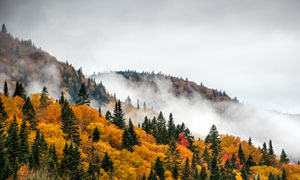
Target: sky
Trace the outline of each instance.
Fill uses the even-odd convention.
[[[187,78],[198,83],[202,82],[209,87],[224,90],[232,97],[236,96],[241,102],[266,109],[270,109],[286,113],[300,113],[300,9],[300,0],[225,0],[153,0],[149,1],[139,0],[111,0],[107,1],[95,0],[62,1],[56,0],[47,1],[39,0],[29,0],[25,2],[21,0],[0,0],[0,24],[5,23],[9,32],[14,36],[24,39],[31,39],[36,45],[62,61],[68,61],[77,68],[82,67],[85,74],[91,74],[97,72],[120,70],[154,71],[181,77]]]

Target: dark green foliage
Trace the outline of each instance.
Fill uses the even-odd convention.
[[[87,170],[88,178],[90,180],[95,180],[96,179],[94,166],[90,160],[89,164],[88,171]]]
[[[191,177],[195,177],[196,176],[198,172],[197,171],[197,161],[196,163],[197,159],[197,153],[194,152],[193,154],[191,166]]]
[[[110,111],[107,111],[105,117],[108,121],[111,121],[112,120],[112,116]]]
[[[261,166],[262,165],[270,166],[271,165],[270,160],[269,154],[268,152],[266,143],[264,141],[262,151],[262,156],[260,162]]]
[[[93,142],[98,142],[100,139],[100,133],[98,129],[98,127],[96,127],[95,129],[94,127],[93,134],[92,138]]]
[[[110,157],[107,153],[106,151],[104,158],[102,162],[101,168],[112,176],[113,170],[114,170],[113,163],[113,162]]]
[[[183,170],[181,179],[184,180],[190,180],[191,178],[191,171],[189,163],[189,158],[187,157],[185,162]]]
[[[114,115],[113,113],[112,122],[114,124],[121,129],[124,129],[125,127],[125,123],[124,114],[122,109],[120,100],[118,100],[115,104]]]
[[[239,160],[240,158],[240,163],[241,165],[245,163],[246,159],[245,161],[245,157],[241,144],[239,144],[238,154]]]
[[[207,169],[203,166],[202,165],[199,177],[199,180],[206,180],[208,176],[206,170]]]
[[[242,168],[241,175],[242,179],[244,180],[248,180],[248,174],[246,169],[244,168]]]
[[[207,146],[205,148],[202,156],[204,161],[208,164],[210,164],[210,156],[208,151]]]
[[[9,97],[8,86],[7,87],[7,82],[5,80],[4,87],[4,95],[7,97]]]
[[[181,164],[180,152],[179,151],[177,148],[177,146],[175,140],[171,140],[169,147],[166,153],[166,156],[164,160],[165,164],[167,170],[171,171],[173,175],[173,178],[176,179],[178,178],[179,171],[179,167]]]
[[[18,96],[23,98],[24,100],[26,98],[25,91],[23,87],[22,83],[19,83],[17,80],[16,87],[13,97]]]
[[[151,123],[150,118],[149,120],[147,116],[145,116],[144,121],[142,124],[142,128],[147,134],[151,134]]]
[[[32,146],[32,151],[30,159],[30,167],[36,170],[40,168],[41,166],[42,161],[44,160],[43,157],[45,157],[47,153],[48,147],[48,145],[45,140],[43,134],[41,137],[39,129],[36,132],[36,136],[34,142]]]
[[[20,162],[22,163],[26,163],[28,159],[29,154],[29,150],[28,137],[29,133],[28,128],[26,124],[26,120],[24,119],[23,119],[19,135],[20,143]]]
[[[283,167],[282,173],[281,180],[287,180],[287,177],[285,169]]]
[[[218,164],[216,155],[214,155],[212,159],[211,165],[210,168],[211,173],[210,178],[210,180],[220,180],[220,174]]]
[[[213,150],[213,154],[214,154],[218,155],[221,150],[220,141],[219,134],[215,125],[213,125],[210,130],[210,131],[205,140],[205,143],[209,143],[211,144],[209,148]]]
[[[237,160],[234,152],[232,155],[231,161],[230,159],[231,167],[234,169],[239,169],[237,162]]]
[[[5,34],[7,33],[7,29],[4,23],[2,26],[1,32]]]
[[[74,148],[74,146],[72,143],[68,146],[67,142],[65,145],[65,147],[63,150],[63,158],[61,162],[61,169],[60,167],[61,174],[62,174],[72,178],[70,179],[75,179],[82,176],[81,173],[82,171],[80,165],[81,167],[81,158],[79,150],[78,152],[78,147],[76,144]]]
[[[3,129],[5,121],[8,117],[8,116],[3,105],[1,98],[0,99],[0,139],[2,135],[4,130]]]
[[[251,137],[249,137],[248,144],[251,145],[252,145],[252,141]]]
[[[163,162],[159,159],[161,158],[157,157],[154,167],[154,169],[157,175],[160,179],[160,180],[164,180],[165,178],[164,174],[165,170],[164,172]]]
[[[269,147],[268,151],[269,155],[274,155],[273,144],[272,146],[272,141],[270,139],[269,143]]]
[[[168,127],[168,133],[169,137],[175,137],[176,135],[176,128],[174,122],[172,113],[171,112],[169,116]]]
[[[285,163],[289,163],[290,160],[288,158],[283,148],[280,156],[280,162]]]
[[[102,116],[101,107],[100,105],[98,110],[99,114],[100,118]]]
[[[50,168],[56,175],[57,177],[58,173],[57,175],[58,171],[58,159],[57,157],[55,145],[53,144],[54,145],[50,145],[49,151],[49,155],[48,164]]]
[[[248,173],[251,167],[256,165],[256,164],[253,159],[252,155],[250,154],[245,164],[245,167]]]
[[[59,104],[61,104],[61,105],[65,103],[68,103],[67,99],[64,97],[64,93],[62,92],[61,91],[61,96],[59,100]]]
[[[23,106],[22,109],[23,114],[23,118],[24,120],[29,122],[30,124],[30,129],[32,130],[36,130],[37,125],[36,114],[33,106],[31,102],[29,97],[27,97]]]
[[[4,138],[2,137],[0,137],[0,179],[6,179],[10,177],[12,175],[13,171],[7,154],[5,151],[4,142]]]
[[[46,87],[43,87],[43,89],[40,95],[40,107],[43,108],[47,107],[50,103],[50,101],[48,91]]]
[[[90,103],[89,94],[87,89],[83,83],[82,82],[80,89],[78,93],[78,98],[76,102],[76,105],[90,105]]]
[[[177,164],[175,167],[174,165],[174,167],[171,172],[172,172],[172,177],[176,180],[178,179],[179,175],[179,169]]]
[[[79,130],[78,126],[75,121],[76,121],[76,118],[69,104],[68,103],[64,103],[62,106],[61,115],[62,125],[62,129],[64,133],[66,133],[67,136],[66,139],[70,140],[76,144],[79,145],[80,143],[80,139]]]
[[[135,132],[134,127],[132,123],[131,119],[129,119],[129,127],[124,129],[123,135],[122,148],[124,148],[130,151],[133,151],[132,147],[135,145],[140,145],[140,141],[139,143],[137,136]]]
[[[157,180],[157,175],[154,169],[151,167],[150,173],[148,179],[149,180]]]

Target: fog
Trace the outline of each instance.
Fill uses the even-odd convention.
[[[229,134],[241,137],[243,141],[251,137],[256,146],[261,146],[263,142],[268,142],[271,138],[276,155],[280,155],[282,148],[288,153],[289,157],[296,161],[300,158],[299,152],[300,146],[294,143],[300,139],[300,120],[292,116],[281,114],[277,112],[266,110],[250,105],[241,104],[226,102],[213,103],[204,99],[198,94],[194,93],[193,98],[175,97],[172,92],[171,82],[164,79],[154,79],[157,89],[147,83],[134,83],[130,82],[121,76],[113,73],[108,73],[96,77],[96,81],[102,81],[109,92],[115,92],[117,99],[125,100],[129,95],[135,107],[137,99],[141,102],[145,101],[148,107],[152,107],[156,112],[163,111],[165,118],[168,118],[169,113],[173,113],[175,123],[185,123],[193,134],[202,138],[206,136],[210,128],[214,124],[216,125],[221,134]],[[133,117],[135,122],[143,122],[143,117]]]

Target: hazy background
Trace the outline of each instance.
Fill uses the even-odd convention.
[[[149,1],[137,0],[118,0],[100,1],[92,0],[75,2],[70,0],[65,1],[53,0],[49,1],[33,0],[20,1],[12,0],[0,0],[0,24],[5,23],[10,33],[17,37],[27,39],[31,38],[35,44],[63,61],[67,60],[78,68],[82,66],[85,74],[102,71],[131,69],[141,71],[154,71],[185,77],[198,83],[202,82],[207,86],[224,90],[231,96],[236,96],[244,103],[288,113],[300,113],[300,63],[299,59],[300,55],[300,0],[287,0],[283,1],[275,0],[206,0],[153,0]]]

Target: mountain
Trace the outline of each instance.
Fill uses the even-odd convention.
[[[105,104],[114,99],[106,92],[106,91],[104,86],[100,83],[96,83],[93,79],[86,78],[83,74],[81,69],[77,70],[70,64],[67,62],[61,62],[46,52],[37,47],[29,40],[20,40],[11,36],[10,34],[1,32],[0,35],[0,82],[2,87],[3,81],[7,81],[10,87],[10,93],[13,93],[15,84],[18,81],[24,84],[25,89],[29,90],[28,94],[34,92],[40,92],[42,89],[41,85],[46,86],[52,95],[59,97],[61,91],[65,92],[65,96],[69,98],[71,102],[76,102],[77,98],[77,94],[82,83],[86,85],[90,93],[91,98],[95,100],[99,104]]]

